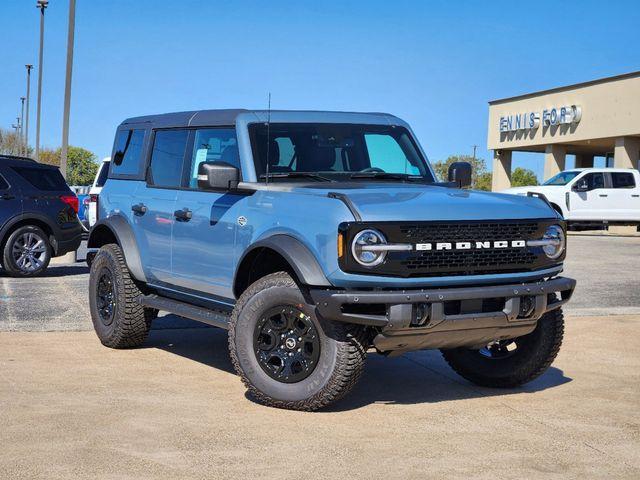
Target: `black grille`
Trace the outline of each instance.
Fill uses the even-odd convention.
[[[425,222],[410,224],[405,223],[387,222],[368,224],[352,224],[344,226],[349,243],[363,228],[374,228],[384,233],[390,243],[433,244],[432,250],[401,252],[390,252],[383,264],[373,269],[364,268],[350,258],[343,261],[343,270],[363,273],[407,277],[418,277],[489,274],[530,271],[543,268],[560,262],[562,258],[555,261],[549,260],[540,247],[521,247],[493,248],[493,242],[491,248],[475,249],[475,242],[485,242],[541,239],[547,226],[559,222],[555,220],[529,220],[525,221],[456,222]],[[435,245],[439,242],[451,243],[462,242],[471,242],[473,248],[467,249],[436,250]]]

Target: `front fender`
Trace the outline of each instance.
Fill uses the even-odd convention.
[[[234,277],[234,286],[238,276],[238,272],[242,265],[245,258],[257,249],[264,248],[268,248],[278,253],[289,263],[300,282],[306,285],[319,286],[331,286],[317,260],[308,248],[301,242],[297,239],[291,236],[283,234],[277,234],[262,239],[255,243],[245,250],[238,263]]]
[[[120,215],[113,215],[98,221],[91,229],[87,243],[87,248],[99,248],[105,244],[111,242],[114,237],[123,252],[126,263],[133,277],[140,281],[145,282],[147,281],[142,265],[139,250],[132,227],[124,216]]]

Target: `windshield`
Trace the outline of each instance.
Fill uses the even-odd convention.
[[[566,172],[561,172],[543,183],[543,185],[556,186],[561,186],[565,185],[575,178],[575,177],[581,173],[580,171],[564,171]]]
[[[269,181],[289,181],[293,179],[327,181],[352,181],[358,179],[380,178],[382,180],[434,182],[433,177],[407,130],[403,128],[383,125],[321,124],[293,124],[273,123],[268,126],[261,123],[250,125],[249,129],[256,172],[259,179],[264,179],[269,164]]]

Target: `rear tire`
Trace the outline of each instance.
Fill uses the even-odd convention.
[[[140,346],[146,339],[153,319],[157,316],[157,310],[145,308],[138,302],[142,293],[131,276],[126,264],[121,248],[116,244],[109,244],[100,248],[91,265],[89,284],[89,295],[91,315],[95,331],[102,344],[111,348],[128,348]]]
[[[26,225],[18,228],[10,234],[4,246],[3,253],[2,264],[5,270],[10,276],[17,277],[33,277],[41,274],[47,269],[52,255],[52,249],[48,237],[42,229],[36,226],[30,225]]]
[[[462,348],[447,350],[441,350],[444,358],[454,371],[466,379],[481,386],[501,388],[513,388],[532,381],[548,369],[558,354],[563,339],[564,325],[562,309],[556,309],[547,313],[540,318],[534,331],[527,335],[510,340],[506,340],[480,350],[473,350]],[[508,350],[514,344],[515,348]]]
[[[324,407],[341,398],[352,389],[361,375],[365,363],[367,332],[363,327],[341,323],[325,321],[317,318],[314,306],[306,303],[300,290],[290,275],[284,272],[278,272],[264,277],[252,284],[240,297],[232,314],[229,331],[229,349],[234,368],[253,397],[262,404],[280,408],[311,411]]]

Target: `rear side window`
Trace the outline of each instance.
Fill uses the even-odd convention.
[[[35,168],[25,167],[15,167],[12,169],[34,187],[40,190],[47,191],[64,191],[69,189],[61,173],[56,169]]]
[[[9,186],[5,179],[0,175],[0,190],[6,190],[10,187]]]
[[[612,172],[611,174],[612,180],[612,184],[613,188],[635,188],[635,181],[634,177],[632,173]]]
[[[165,187],[180,187],[182,178],[182,169],[184,157],[188,136],[188,130],[162,130],[156,131],[149,170],[148,180],[151,185]]]
[[[114,149],[112,170],[112,174],[117,175],[137,175],[140,171],[141,158],[142,154],[145,130],[140,129],[134,130],[122,130],[117,133]]]
[[[98,187],[103,187],[107,179],[109,170],[109,163],[111,162],[103,162],[102,166],[99,173],[95,186]]]

